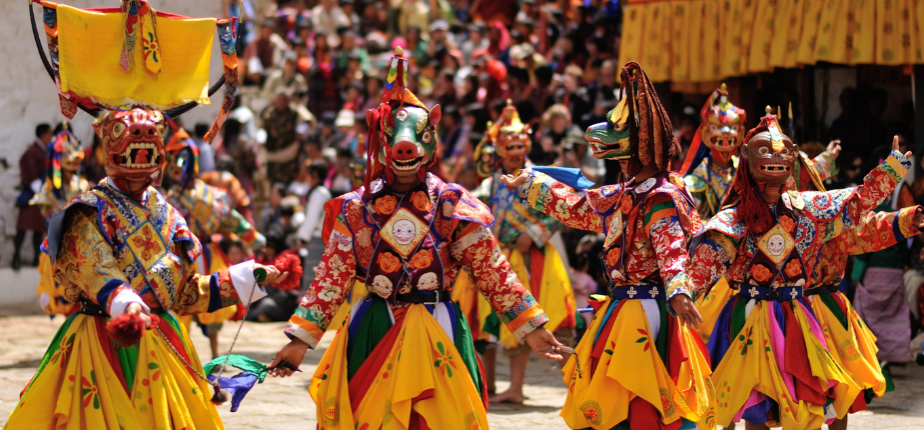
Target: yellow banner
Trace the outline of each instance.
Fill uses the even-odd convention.
[[[771,71],[776,67],[791,68],[823,62],[851,65],[860,64],[902,65],[924,63],[924,3],[914,0],[873,1],[869,0],[787,0],[765,1],[741,0],[629,0],[625,8],[620,49],[620,62],[638,61],[645,69],[653,82],[711,82],[728,77]]]
[[[126,73],[119,64],[124,38],[125,19],[123,13],[103,13],[84,10],[57,4],[59,59],[62,92],[73,91],[78,97],[86,97],[107,106],[118,106],[134,103],[142,103],[158,109],[166,109],[193,101],[208,105],[209,66],[216,23],[216,19],[174,18],[159,15],[156,19],[156,31],[162,54],[162,69],[158,76],[143,67],[135,67]],[[135,40],[135,64],[145,64],[141,36]]]

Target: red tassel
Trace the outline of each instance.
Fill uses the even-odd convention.
[[[301,285],[301,280],[303,273],[303,269],[299,255],[292,253],[282,253],[275,261],[274,266],[281,272],[287,272],[289,273],[285,280],[275,286],[281,290],[299,290]]]
[[[228,319],[231,321],[237,322],[244,319],[246,315],[247,309],[243,304],[238,304],[236,310],[235,314]]]
[[[127,347],[135,345],[139,342],[146,329],[142,318],[137,314],[123,314],[111,319],[110,319],[106,326],[107,331],[111,339],[122,346]],[[152,320],[151,328],[158,325],[160,321],[159,317],[155,315],[148,315]]]

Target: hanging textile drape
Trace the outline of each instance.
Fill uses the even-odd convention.
[[[860,64],[903,65],[924,63],[924,3],[914,0],[626,0],[619,62],[637,61],[644,65],[651,81],[702,82],[772,70],[776,67],[789,68],[822,62],[851,65]]]

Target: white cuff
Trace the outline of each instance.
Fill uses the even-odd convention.
[[[48,294],[47,294],[43,292],[39,294],[39,303],[42,309],[44,309],[50,304],[51,298]]]
[[[545,245],[546,241],[543,240],[544,238],[545,229],[538,223],[530,225],[525,232],[532,240],[537,248],[541,248]]]
[[[253,273],[254,269],[254,260],[249,260],[229,267],[229,271],[232,282],[242,304],[246,306],[255,301],[267,295],[264,289],[258,285]]]
[[[38,194],[41,190],[42,186],[42,181],[39,179],[35,179],[29,185],[34,194]]]
[[[122,289],[112,300],[109,311],[109,315],[114,318],[123,314],[130,303],[139,303],[145,313],[150,313],[150,308],[143,301],[137,293],[130,289]]]

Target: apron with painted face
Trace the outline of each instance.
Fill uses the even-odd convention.
[[[789,194],[784,194],[776,205],[773,212],[776,224],[764,234],[758,237],[751,232],[745,243],[747,253],[753,255],[746,269],[743,282],[739,289],[741,294],[746,297],[761,299],[773,299],[782,294],[789,294],[788,300],[794,300],[802,295],[802,288],[808,280],[801,254],[796,246],[798,235],[797,231],[799,215],[795,212],[789,203]]]
[[[374,226],[373,242],[374,250],[368,266],[359,268],[358,276],[364,278],[370,292],[379,296],[393,304],[397,303],[397,294],[406,294],[412,291],[430,291],[443,289],[444,263],[437,246],[444,240],[433,229],[438,205],[434,203],[440,196],[445,184],[436,177],[432,176],[417,189],[401,195],[376,182],[369,191],[362,191],[361,198],[365,209],[364,216],[367,223]]]

